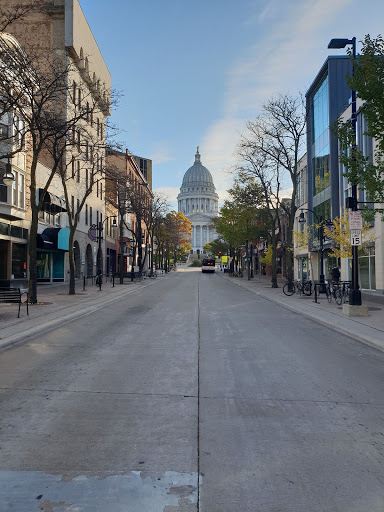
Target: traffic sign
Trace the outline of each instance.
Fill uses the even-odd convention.
[[[358,246],[362,244],[362,231],[359,229],[351,229],[350,231],[350,235],[351,245],[354,246]]]
[[[361,231],[363,227],[363,220],[360,211],[350,211],[349,214],[349,228],[351,231],[354,230],[359,230]]]

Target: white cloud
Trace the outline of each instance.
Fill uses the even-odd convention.
[[[175,157],[170,154],[170,150],[164,145],[161,143],[157,143],[154,147],[149,158],[152,160],[155,165],[157,165],[171,161],[175,160]]]
[[[259,40],[249,48],[245,55],[231,65],[227,74],[227,87],[223,102],[223,117],[215,121],[207,130],[202,142],[202,163],[211,171],[217,189],[227,189],[233,180],[228,171],[235,166],[234,150],[240,135],[244,130],[246,119],[252,119],[260,112],[262,103],[280,91],[296,94],[308,86],[308,74],[313,72],[312,80],[327,54],[327,36],[323,33],[333,19],[337,19],[337,14],[344,12],[349,4],[357,0],[302,0],[294,2],[284,2],[280,0],[272,0],[265,3],[263,9],[249,18],[248,23],[255,23],[255,33]],[[317,49],[316,61],[314,63],[313,52]]]
[[[160,195],[170,202],[172,207],[173,208],[177,207],[177,196],[180,192],[180,188],[176,187],[162,186],[163,187],[158,187],[154,188],[154,192]]]

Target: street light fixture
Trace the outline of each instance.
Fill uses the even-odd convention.
[[[9,159],[7,163],[5,166],[5,172],[2,177],[2,179],[3,183],[7,186],[12,186],[13,182],[15,181],[15,177],[13,173],[12,172],[12,167],[9,161]]]
[[[362,302],[361,297],[361,292],[359,288],[358,277],[358,245],[352,245],[352,287],[349,293],[349,305],[361,306]],[[351,39],[333,39],[329,42],[328,47],[330,49],[340,49],[344,48],[348,45],[352,45],[352,55],[354,62],[356,59],[356,36]],[[352,89],[351,92],[352,97],[351,106],[352,111],[351,120],[352,127],[354,138],[354,146],[352,149],[352,156],[355,157],[356,135],[356,90]],[[351,184],[351,198],[347,198],[347,205],[354,211],[358,210],[357,188],[357,184]],[[354,74],[354,67],[352,73],[352,78]]]

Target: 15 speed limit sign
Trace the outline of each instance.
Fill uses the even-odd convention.
[[[351,245],[353,246],[357,246],[362,244],[361,239],[362,241],[362,234],[361,230],[355,229],[351,229],[350,231],[350,235]]]

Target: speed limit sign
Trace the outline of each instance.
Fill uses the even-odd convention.
[[[351,229],[350,231],[350,235],[351,245],[354,246],[358,246],[362,244],[361,239],[363,238],[361,237],[362,233],[361,230],[355,229]]]

